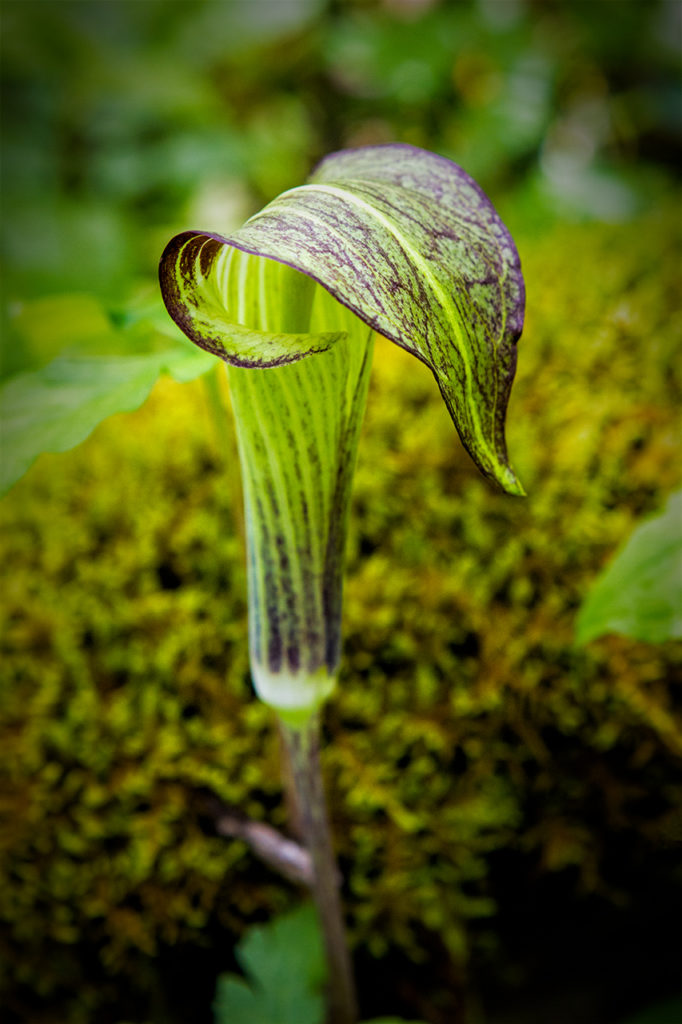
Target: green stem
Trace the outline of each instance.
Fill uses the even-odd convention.
[[[313,892],[322,930],[328,968],[328,1024],[355,1024],[357,1017],[356,997],[351,965],[345,934],[339,890],[339,878],[330,835],[319,757],[319,718],[314,714],[301,727],[295,727],[282,723],[281,730],[290,761],[292,782],[304,841],[312,860],[313,874]]]

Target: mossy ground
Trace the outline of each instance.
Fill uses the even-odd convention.
[[[670,208],[635,224],[561,227],[542,239],[519,239],[528,286],[528,314],[509,416],[509,448],[529,497],[519,501],[490,490],[461,448],[428,370],[387,342],[379,340],[354,492],[345,601],[345,655],[339,689],[326,714],[325,770],[352,934],[365,977],[373,958],[401,955],[419,963],[424,1013],[437,1020],[468,957],[495,946],[495,909],[506,900],[488,868],[500,851],[512,850],[542,878],[555,872],[570,880],[568,899],[589,891],[609,905],[637,904],[639,882],[682,835],[682,725],[674,694],[682,678],[679,646],[651,647],[611,636],[578,651],[573,646],[574,615],[592,580],[640,518],[657,510],[680,481],[680,314],[676,217]],[[206,790],[248,814],[284,826],[277,738],[268,712],[251,695],[246,646],[246,589],[239,475],[231,426],[215,421],[204,382],[181,386],[163,380],[141,411],[105,422],[90,440],[68,456],[44,456],[2,505],[4,586],[0,725],[3,826],[0,835],[0,945],[7,1004],[16,1018],[75,1023],[120,1019],[119,992],[139,989],[139,1021],[157,1013],[148,995],[158,958],[231,940],[251,921],[264,919],[299,898],[236,842],[212,836],[199,799]],[[625,873],[614,869],[613,848],[629,850]]]

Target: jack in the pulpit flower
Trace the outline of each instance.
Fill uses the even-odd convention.
[[[510,234],[480,187],[454,162],[409,145],[393,144],[338,152],[323,159],[305,185],[285,191],[228,238],[208,231],[187,231],[172,239],[161,258],[160,281],[168,312],[192,341],[227,362],[244,485],[248,556],[250,657],[255,690],[290,725],[306,722],[333,689],[339,661],[343,558],[350,494],[358,440],[365,405],[375,331],[415,355],[431,368],[459,435],[480,471],[510,494],[524,493],[507,459],[504,428],[524,310],[524,287],[518,254]]]

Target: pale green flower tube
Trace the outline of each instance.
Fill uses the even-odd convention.
[[[360,429],[365,407],[373,347],[372,331],[307,278],[303,278],[311,288],[310,330],[346,332],[329,350],[282,366],[253,370],[227,366],[237,432],[244,489],[248,554],[250,659],[254,684],[258,695],[292,725],[316,710],[333,690],[340,652],[343,560],[350,495]],[[293,277],[293,270],[271,263],[274,272]]]

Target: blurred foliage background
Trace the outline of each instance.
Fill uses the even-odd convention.
[[[228,232],[282,189],[301,183],[318,157],[341,147],[400,140],[433,149],[462,163],[492,197],[518,241],[528,285],[528,314],[509,417],[510,451],[530,496],[521,503],[492,492],[463,454],[429,374],[389,343],[379,343],[355,490],[346,596],[346,651],[340,693],[328,710],[325,764],[365,1014],[400,1012],[434,1022],[613,1024],[675,990],[680,950],[682,796],[679,644],[652,646],[610,636],[577,651],[572,640],[576,611],[595,576],[642,517],[657,510],[680,481],[680,3],[674,2],[535,0],[193,0],[3,0],[2,369],[7,377],[42,365],[60,352],[154,350],[174,334],[157,297],[156,264],[168,237],[188,227]],[[241,496],[224,383],[214,374],[188,385],[162,380],[139,413],[112,418],[70,455],[44,456],[2,502],[3,628],[0,703],[0,955],[5,1019],[60,1024],[208,1021],[216,973],[233,965],[230,948],[246,925],[296,903],[299,895],[251,857],[242,843],[217,837],[203,800],[209,793],[253,816],[284,826],[277,741],[268,712],[252,698],[247,663]]]

